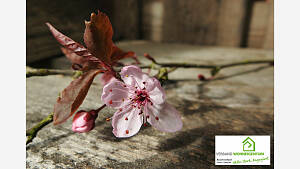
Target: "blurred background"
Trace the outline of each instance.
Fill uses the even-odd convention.
[[[274,12],[273,8],[274,4],[273,0],[78,0],[74,1],[64,0],[27,0],[26,33],[26,45],[27,49],[26,58],[27,65],[34,67],[48,67],[49,60],[63,56],[58,44],[44,23],[49,22],[60,31],[74,40],[83,44],[84,20],[89,20],[90,12],[95,12],[99,9],[108,15],[112,23],[114,31],[113,41],[142,40],[147,40],[156,42],[169,43],[191,44],[195,45],[208,46],[236,47],[264,49],[269,50],[273,49]]]

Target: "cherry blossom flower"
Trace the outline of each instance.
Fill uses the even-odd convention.
[[[179,112],[172,106],[166,102],[164,89],[161,86],[159,81],[155,78],[150,76],[142,71],[139,67],[131,65],[123,67],[120,73],[121,77],[124,82],[122,82],[116,79],[111,80],[108,84],[104,86],[101,100],[108,106],[118,109],[114,114],[112,118],[113,133],[117,137],[130,137],[136,134],[140,129],[142,125],[147,123],[147,122],[160,131],[169,132],[176,132],[182,128],[182,121]]]

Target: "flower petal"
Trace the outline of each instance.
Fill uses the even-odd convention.
[[[143,122],[143,116],[138,114],[142,111],[140,110],[142,109],[134,108],[130,105],[129,104],[128,108],[121,111],[116,112],[113,117],[112,122],[113,130],[113,134],[117,137],[130,137],[134,135],[139,131],[141,126]]]
[[[145,110],[149,116],[149,119],[147,120],[152,126],[161,131],[168,132],[174,132],[179,131],[182,127],[182,121],[179,112],[171,105],[166,102],[161,105],[151,106],[153,105],[147,104],[147,108]]]
[[[155,87],[160,86],[161,88],[160,82],[154,77],[148,77],[150,78],[146,79],[145,83],[143,83],[145,88],[147,92],[151,92]]]
[[[103,73],[100,78],[100,81],[103,86],[104,86],[110,82],[111,81],[115,79],[116,79],[111,72],[108,71],[108,72]]]
[[[150,83],[149,79],[146,83],[146,89],[148,92],[149,96],[151,100],[154,104],[161,104],[165,102],[165,96],[166,98],[165,94],[166,95],[164,90],[161,86],[160,82],[155,78],[154,78],[150,80],[152,80],[152,83]]]
[[[95,126],[95,122],[94,121],[90,121],[88,122],[84,125],[82,126],[78,126],[72,125],[72,130],[75,132],[81,133],[86,132],[88,132],[92,130]]]
[[[114,79],[104,86],[103,91],[101,98],[102,101],[107,105],[111,107],[118,108],[122,107],[128,104],[130,101],[129,97],[132,95],[126,85],[122,82],[116,79]]]
[[[84,120],[84,117],[87,116],[87,112],[81,111],[80,111],[76,113],[73,118],[72,123],[72,124],[76,122],[76,127],[81,127],[85,125],[86,125],[87,121],[86,123],[86,120]]]
[[[139,67],[132,65],[128,66],[123,67],[120,73],[122,79],[125,83],[125,84],[138,87],[139,87],[141,90],[144,86],[143,82],[147,81],[150,77],[146,73],[142,72],[142,71]]]

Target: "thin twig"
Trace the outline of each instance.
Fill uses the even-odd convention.
[[[36,136],[39,131],[40,130],[44,127],[49,124],[53,121],[53,113],[52,113],[49,115],[44,119],[37,124],[33,127],[32,128],[27,130],[26,133],[27,138],[26,145],[30,143]],[[102,110],[102,109],[106,107],[106,104],[103,104],[103,105],[94,111],[97,113],[100,113],[98,112]]]
[[[178,67],[174,67],[172,68],[167,70],[167,73],[170,73],[178,69],[176,68]]]
[[[251,61],[243,61],[234,63],[215,65],[193,64],[191,63],[153,63],[160,66],[161,67],[189,68],[193,68],[212,69],[222,69],[231,67],[244,65],[259,64],[264,64],[269,63],[267,64],[273,65],[274,64],[274,60],[255,60]],[[78,71],[71,70],[53,69],[36,69],[28,67],[26,69],[26,77],[37,76],[58,75],[56,74],[66,75],[70,75],[72,76],[78,72]],[[149,65],[141,65],[139,66],[141,69],[152,68],[154,67],[150,65]],[[117,68],[116,70],[118,71],[119,69]]]
[[[213,65],[196,64],[188,63],[155,63],[158,65],[164,67],[170,67],[193,68],[197,68],[212,69],[217,67],[221,68],[225,68],[229,67],[245,65],[256,64],[267,64],[265,63],[273,64],[274,62],[274,60],[255,60],[251,61],[244,61],[227,64]],[[147,67],[142,67],[145,68]]]
[[[224,68],[238,66],[244,65],[257,64],[265,64],[267,63],[272,65],[274,64],[274,60],[255,60],[251,61],[244,61],[235,63],[227,64],[219,65],[219,66],[221,69]]]
[[[274,64],[274,60],[259,60],[247,61],[248,60],[244,61],[238,62],[233,63],[216,65],[207,65],[199,64],[181,63],[162,63],[154,62],[152,63],[163,67],[180,68],[198,68],[207,69],[211,69],[211,75],[214,76],[222,69],[237,66],[247,65],[256,64],[268,64],[271,66],[275,65]],[[151,65],[149,66],[141,66],[141,68],[149,68],[154,67]]]
[[[40,76],[55,75],[59,74],[62,75],[71,75],[71,76],[75,74],[75,73],[79,71],[68,70],[54,69],[36,69],[28,67],[26,67],[26,77],[36,76]]]
[[[27,130],[26,133],[27,138],[26,145],[30,143],[36,136],[39,130],[40,130],[47,125],[53,121],[53,115],[52,113],[49,115],[44,119],[37,124],[33,127],[32,128]]]

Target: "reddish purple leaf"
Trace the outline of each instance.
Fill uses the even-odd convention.
[[[46,23],[46,24],[49,28],[51,32],[55,38],[61,45],[77,54],[77,55],[82,56],[91,56],[93,55],[89,52],[87,50],[84,46],[76,42],[70,38],[66,36],[53,27],[50,23]]]
[[[110,70],[110,66],[104,63],[100,60],[92,55],[84,46],[76,42],[70,38],[66,36],[54,28],[50,23],[46,23],[46,24],[49,28],[51,32],[58,42],[62,45],[67,49],[75,53],[76,55],[84,57],[84,59],[85,63],[80,63],[82,64],[86,64],[87,60],[89,62],[94,62],[94,65],[93,63],[89,64],[94,66],[90,67],[86,68],[87,69],[93,69],[95,65],[99,64],[103,67],[109,70]],[[69,51],[68,53],[70,53]],[[99,65],[98,67],[100,67]]]
[[[119,60],[127,58],[133,58],[136,62],[136,64],[140,64],[139,60],[138,60],[136,55],[135,52],[129,51],[130,52],[125,52],[119,48],[114,44],[113,45],[111,59],[111,61],[113,65],[117,63]]]
[[[65,55],[71,62],[71,63],[75,64],[79,64],[80,65],[85,62],[84,58],[83,57],[78,55],[72,51],[66,48],[62,47],[61,46],[61,50]]]
[[[155,63],[157,63],[155,59],[147,53],[144,53],[144,56],[148,59]]]
[[[84,41],[87,47],[89,52],[91,52],[94,56],[98,58],[102,61],[110,65],[111,65],[111,61],[110,59],[112,52],[112,48],[113,44],[112,40],[113,32],[112,26],[108,17],[103,13],[99,11],[97,15],[94,13],[91,14],[90,21],[86,21],[85,24],[86,26],[84,34]]]
[[[95,70],[90,70],[86,72],[77,79],[73,80],[62,92],[60,97],[58,97],[57,102],[54,107],[54,125],[60,124],[66,121],[69,117],[73,115],[73,114],[79,107],[82,103],[87,94],[90,87],[92,83],[94,78],[98,73],[102,72],[101,70],[97,70],[93,69]]]
[[[102,68],[97,61],[98,59],[94,57],[90,56],[86,57],[80,56],[75,53],[72,51],[66,48],[61,47],[63,48],[61,48],[62,51],[71,62],[74,65],[81,65],[79,66],[83,68],[80,69],[84,71],[97,68],[101,69]],[[95,62],[92,60],[90,59],[93,58],[94,58]]]

